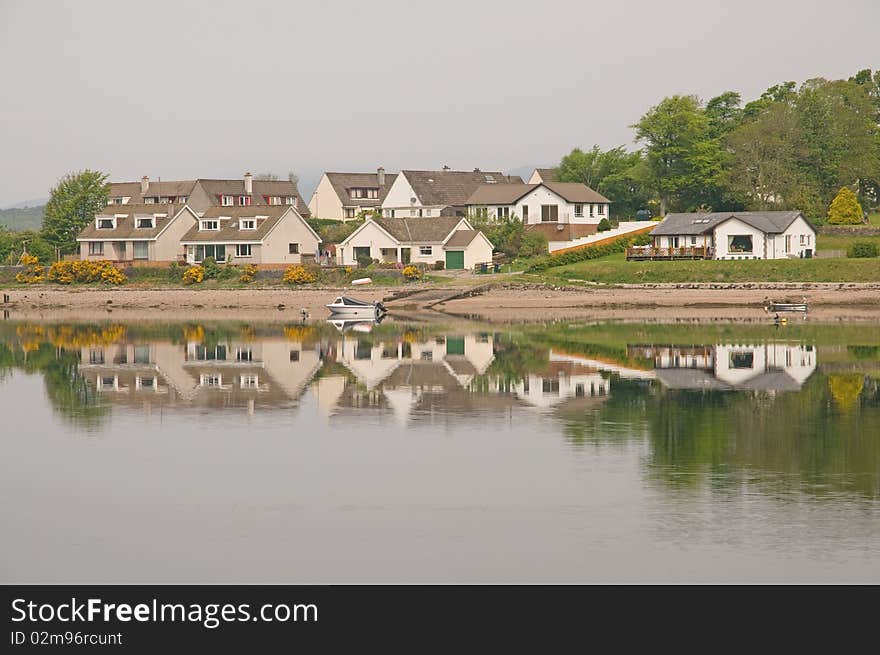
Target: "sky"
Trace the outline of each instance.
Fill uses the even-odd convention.
[[[632,123],[667,94],[692,94],[707,99],[727,90],[738,90],[747,101],[774,83],[818,77],[845,78],[864,68],[880,69],[880,3],[875,0],[787,0],[541,1],[449,0],[427,3],[391,0],[301,2],[256,0],[222,1],[92,1],[0,0],[0,208],[44,197],[63,174],[87,168],[106,171],[112,180],[219,178],[239,178],[245,171],[299,174],[307,198],[323,170],[350,171],[451,168],[512,171],[556,162],[574,147],[633,145]]]

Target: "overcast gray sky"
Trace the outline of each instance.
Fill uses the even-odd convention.
[[[731,88],[749,99],[779,81],[847,77],[863,67],[880,68],[880,3],[876,0],[801,1],[707,0],[534,2],[376,0],[307,2],[143,0],[47,2],[32,0],[0,0],[0,207],[45,196],[60,175],[86,167],[110,172],[111,179],[237,177],[246,171],[300,172],[305,194],[320,171],[416,168],[509,169],[554,162],[574,146],[632,144],[630,124],[665,95],[691,92],[705,99]]]

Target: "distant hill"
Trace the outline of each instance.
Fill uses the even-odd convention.
[[[13,208],[0,210],[0,224],[13,231],[28,230],[39,230],[42,225],[43,216],[45,205],[30,207]]]

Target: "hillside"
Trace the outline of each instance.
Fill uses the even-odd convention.
[[[32,229],[33,230],[39,230],[42,224],[44,205],[34,207],[13,208],[0,210],[0,225],[5,226],[7,229],[15,231]]]

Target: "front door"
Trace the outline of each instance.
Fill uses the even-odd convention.
[[[409,264],[411,261],[411,248],[401,248],[401,262],[404,264]]]
[[[446,253],[446,269],[464,269],[464,251],[454,251],[448,250]]]

